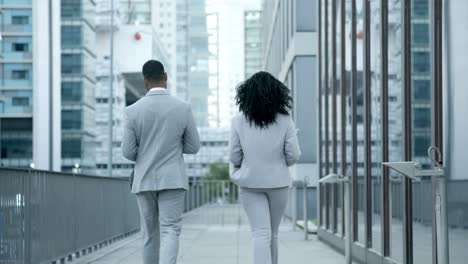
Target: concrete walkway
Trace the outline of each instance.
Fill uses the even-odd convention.
[[[178,264],[247,264],[252,263],[252,250],[251,235],[246,218],[242,210],[236,205],[214,205],[198,209],[184,216],[184,225],[181,240],[179,259]],[[299,229],[293,232],[291,222],[284,222],[281,227],[279,240],[280,246],[280,264],[312,263],[329,264],[336,264],[344,262],[343,256],[317,240],[316,235],[310,235],[309,241],[305,241],[303,232]],[[132,264],[142,263],[142,256],[140,234],[139,234],[84,257],[74,263],[113,264],[121,263]]]

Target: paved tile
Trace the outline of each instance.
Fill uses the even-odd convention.
[[[213,206],[196,210],[184,217],[184,225],[181,238],[178,264],[244,264],[253,263],[252,256],[252,246],[250,230],[245,216],[237,206]],[[343,263],[343,256],[318,240],[315,235],[311,235],[309,241],[305,241],[303,232],[292,230],[291,223],[286,222],[280,227],[279,246],[279,262],[283,264],[308,263],[333,264]],[[121,263],[138,264],[142,263],[141,235],[139,234],[81,259],[75,263],[110,264],[117,264]],[[203,224],[203,222],[210,222],[210,224]]]

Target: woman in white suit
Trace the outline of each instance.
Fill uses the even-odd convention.
[[[297,138],[297,132],[290,112],[292,104],[292,99],[286,86],[270,74],[266,72],[258,72],[237,87],[236,101],[239,107],[240,113],[232,119],[230,143],[231,180],[240,186],[241,201],[249,219],[253,238],[255,264],[278,264],[278,229],[287,204],[289,188],[291,181],[288,167],[296,163],[300,156],[300,149]]]

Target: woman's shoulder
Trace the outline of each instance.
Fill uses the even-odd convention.
[[[238,113],[234,115],[231,120],[232,125],[235,125],[246,120],[245,116],[241,113]]]
[[[286,123],[290,123],[292,119],[292,116],[289,114],[285,114],[279,113],[277,116],[276,120],[277,122]]]

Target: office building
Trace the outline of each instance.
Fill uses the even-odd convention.
[[[287,85],[291,91],[294,102],[292,113],[298,130],[298,137],[302,152],[301,160],[291,169],[293,178],[301,181],[306,178],[311,186],[316,186],[318,178],[317,172],[318,154],[316,149],[317,139],[317,117],[313,114],[317,109],[315,97],[317,92],[317,77],[316,73],[317,65],[317,53],[315,40],[317,33],[314,1],[306,0],[299,0],[295,1],[264,1],[262,11],[262,22],[263,26],[262,41],[263,58],[262,67]]]
[[[216,11],[212,13],[207,13],[207,26],[208,38],[209,60],[208,64],[209,70],[209,84],[208,107],[208,115],[209,127],[220,127],[221,121],[220,113],[221,109],[220,100],[220,81],[219,74],[220,76],[219,57],[219,32],[219,15]]]
[[[208,60],[209,62],[207,19],[205,10],[206,6],[205,0],[176,0],[176,44],[177,82],[176,95],[183,100],[189,102],[192,106],[192,110],[198,127],[204,127],[208,126],[208,121],[209,71]]]
[[[110,35],[112,28],[114,37],[113,54],[113,76],[112,129],[112,167],[111,176],[118,177],[125,177],[130,175],[135,163],[122,157],[121,146],[123,136],[125,107],[133,103],[146,94],[141,71],[142,66],[147,60],[154,59],[159,60],[164,64],[169,77],[168,88],[170,92],[174,93],[175,76],[173,75],[174,55],[170,54],[167,48],[171,46],[174,42],[168,31],[174,33],[168,29],[172,22],[171,4],[166,1],[159,1],[151,0],[130,2],[126,1],[114,1],[114,23],[111,28],[111,16],[110,2],[106,0],[101,0],[97,2],[96,26],[97,30],[96,43],[97,64],[96,69],[96,78],[97,82],[95,95],[96,109],[95,123],[96,127],[96,174],[105,176],[109,176],[109,125],[110,113],[109,109],[110,87],[110,52],[111,48]],[[163,9],[166,11],[158,11],[157,16],[152,16],[155,6],[158,10]],[[161,16],[160,20],[155,18]]]
[[[244,13],[244,69],[244,75],[246,79],[250,77],[255,73],[261,70],[262,66],[262,54],[261,43],[262,29],[261,10],[246,10]]]
[[[62,171],[69,171],[78,166],[83,173],[94,174],[96,165],[96,157],[95,102],[94,97],[96,82],[95,74],[96,60],[96,34],[95,21],[96,3],[91,0],[76,1],[72,0],[62,0],[61,5],[61,64],[62,114]]]
[[[200,150],[196,155],[185,155],[185,160],[187,167],[187,175],[191,178],[197,178],[206,176],[208,173],[210,164],[215,163],[222,166],[228,166],[229,162],[229,151],[228,147],[230,130],[227,128],[214,128],[207,127],[203,128],[199,128],[200,140],[201,145]]]
[[[219,1],[215,0],[207,0],[207,10],[209,25],[212,29],[216,28],[218,33],[216,41],[218,46],[217,53],[216,67],[210,64],[212,69],[218,68],[216,75],[218,86],[218,92],[219,96],[216,97],[216,104],[218,107],[217,114],[219,121],[219,127],[230,127],[230,123],[232,116],[238,113],[238,109],[235,103],[235,90],[239,83],[243,81],[245,76],[244,72],[245,70],[244,52],[245,48],[245,12],[248,10],[260,10],[260,1],[234,0]],[[211,80],[215,81],[213,75]]]
[[[0,55],[0,166],[15,167],[32,167],[47,170],[60,170],[61,141],[60,128],[61,113],[60,104],[60,1],[51,0],[43,2],[28,0],[17,1],[13,0],[3,0],[0,5],[0,45],[2,49]]]

